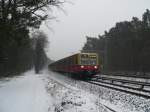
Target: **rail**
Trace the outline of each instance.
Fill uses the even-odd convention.
[[[86,82],[93,84],[100,86],[101,86],[112,89],[119,91],[125,92],[131,94],[146,98],[150,98],[150,84],[149,82],[139,81],[135,81],[124,79],[119,79],[118,77],[114,78],[112,78],[105,76],[106,77],[102,76],[98,76]],[[147,88],[149,89],[146,89]]]
[[[140,85],[142,87],[139,89],[144,89],[144,86],[150,86],[150,83],[138,81],[134,81],[123,79],[114,78],[102,77],[98,77],[97,79],[105,80],[109,80],[113,83],[116,82],[120,82],[124,84],[126,83],[131,84]]]

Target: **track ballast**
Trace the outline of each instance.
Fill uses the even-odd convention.
[[[146,81],[143,81],[142,78],[134,78],[134,80],[130,80],[130,77],[125,77],[124,79],[121,77],[116,77],[118,76],[112,77],[105,75],[97,75],[97,76],[89,80],[86,80],[86,82],[99,86],[105,87],[111,89],[119,91],[129,93],[127,94],[132,94],[137,96],[142,97],[149,99],[150,98],[150,83]],[[132,76],[131,79],[133,78]],[[148,88],[149,88],[149,89],[145,89]]]

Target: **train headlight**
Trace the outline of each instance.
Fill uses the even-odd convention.
[[[95,66],[93,67],[96,69],[99,67]]]
[[[81,66],[81,68],[84,68],[84,66]]]

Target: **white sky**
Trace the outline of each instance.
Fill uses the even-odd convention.
[[[48,36],[50,43],[49,47],[47,49],[47,53],[50,58],[55,60],[60,59],[69,55],[79,52],[82,48],[86,40],[85,35],[89,36],[96,37],[100,34],[102,35],[106,29],[108,31],[110,28],[114,26],[116,22],[118,22],[126,20],[131,20],[133,16],[137,17],[141,19],[142,15],[146,10],[147,8],[150,9],[150,0],[70,0],[75,4],[64,4],[64,7],[63,7],[67,14],[64,14],[61,10],[57,10],[53,12],[54,14],[57,18],[58,22],[56,21],[47,22],[46,26],[45,23],[41,28]],[[46,27],[48,24],[49,28],[50,26],[54,32],[53,32]]]

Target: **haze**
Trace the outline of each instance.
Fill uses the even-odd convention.
[[[54,60],[57,60],[75,53],[80,52],[83,46],[86,41],[86,36],[88,36],[97,37],[100,33],[100,35],[104,34],[105,29],[107,31],[112,27],[114,26],[116,22],[124,21],[127,20],[127,21],[131,20],[133,16],[141,19],[142,18],[142,14],[147,10],[145,9],[150,9],[150,0],[73,0],[71,1],[75,4],[70,4],[66,3],[63,8],[66,12],[66,14],[63,12],[59,10],[53,11],[55,12],[54,14],[59,22],[52,20],[52,21],[42,25],[41,29],[47,34],[49,39],[50,43],[47,49],[47,53],[50,58]],[[47,25],[53,29],[53,33],[49,28],[48,30]]]

